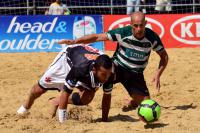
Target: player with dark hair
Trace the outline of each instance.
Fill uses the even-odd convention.
[[[35,100],[43,94],[48,90],[57,90],[62,91],[61,98],[58,103],[61,102],[60,106],[65,108],[59,109],[59,121],[63,123],[66,118],[65,109],[67,104],[82,105],[86,105],[91,102],[97,89],[102,86],[103,83],[107,81],[112,73],[112,61],[109,56],[103,54],[98,50],[89,46],[78,45],[76,46],[68,47],[62,50],[57,56],[47,70],[43,75],[37,84],[33,86],[27,99],[25,102],[17,111],[18,114],[23,114],[27,112],[31,107]],[[111,93],[112,89],[104,89],[104,93],[102,103],[102,114],[103,120],[107,120],[110,106]],[[72,93],[75,86],[79,89],[79,92]],[[54,100],[56,99],[51,99]]]

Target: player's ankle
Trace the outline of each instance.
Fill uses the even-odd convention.
[[[60,124],[61,123],[65,122],[67,118],[67,113],[66,109],[58,109],[58,115]]]
[[[28,112],[28,108],[27,110],[22,104],[21,106],[17,111],[18,114],[24,114]]]

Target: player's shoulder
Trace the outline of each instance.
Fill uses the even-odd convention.
[[[124,27],[118,28],[108,31],[109,34],[120,34],[122,38],[128,36],[132,35],[132,27],[130,26],[126,26]]]
[[[159,37],[158,34],[151,29],[146,27],[145,30],[145,34],[146,38],[153,39],[155,39]]]
[[[133,26],[130,25],[122,27],[123,29],[128,30],[132,30],[132,27]]]
[[[147,34],[151,34],[154,35],[155,33],[153,30],[147,27],[145,27],[145,31]]]
[[[132,34],[132,28],[129,24],[128,26],[126,26],[119,28],[118,29],[124,32],[130,33],[131,32]]]
[[[107,32],[112,31],[122,31],[123,32],[124,31],[128,31],[126,32],[132,31],[132,27],[129,25],[127,26],[121,27],[110,30]]]

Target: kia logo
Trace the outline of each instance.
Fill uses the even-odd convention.
[[[187,44],[195,45],[200,44],[200,19],[200,15],[190,15],[192,16],[187,16],[179,19],[173,23],[170,29],[170,32],[173,37],[180,42]],[[177,32],[181,33],[180,34],[180,36],[177,35]],[[198,20],[199,22],[198,22],[194,20]],[[175,28],[178,27],[180,28]],[[187,24],[186,22],[187,20]]]
[[[158,28],[159,26],[160,31],[159,32],[159,36],[162,38],[164,34],[165,31],[163,25],[161,23],[154,19],[147,17],[146,16],[147,23],[146,27],[150,28],[151,30],[152,28],[151,24],[155,24]],[[131,18],[129,17],[125,17],[127,18],[123,18],[116,21],[111,24],[108,30],[111,30],[115,28],[122,27],[128,25],[129,24],[130,25]],[[125,24],[126,24],[126,25],[122,25]]]

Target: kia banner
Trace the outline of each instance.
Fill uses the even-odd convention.
[[[83,36],[88,34],[101,33],[102,31],[102,16],[93,16],[73,15],[68,16],[0,16],[0,52],[56,52],[62,49],[61,45],[57,44],[58,40],[63,39],[75,39]],[[103,42],[98,42],[91,45],[103,51]]]
[[[168,14],[164,15],[146,15],[147,25],[145,26],[155,31],[161,38],[163,43],[166,48],[171,48],[192,47],[200,47],[200,14],[184,14],[180,15],[176,14]],[[130,16],[126,15],[104,15],[104,32],[106,32],[115,28],[123,27],[129,25],[130,25]],[[105,50],[115,50],[117,44],[110,41],[106,41],[108,42],[105,42]]]

